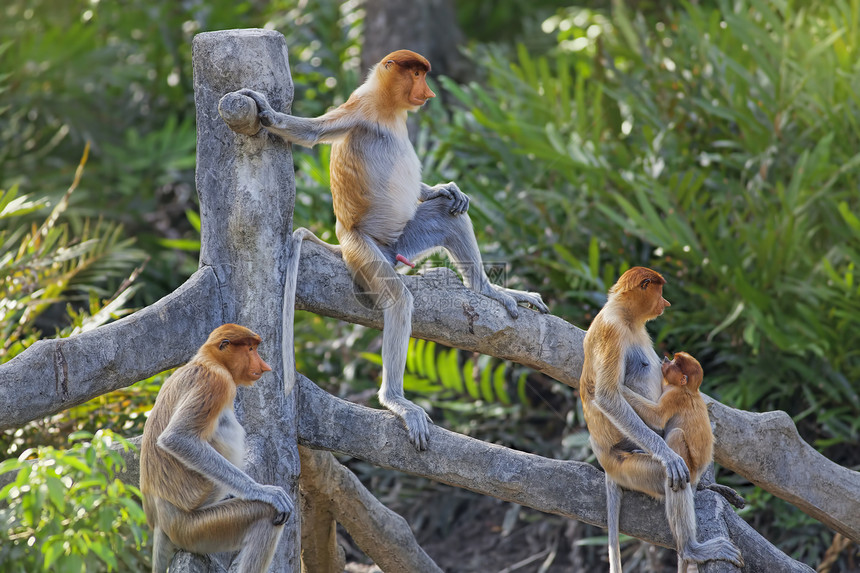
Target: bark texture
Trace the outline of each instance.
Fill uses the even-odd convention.
[[[716,461],[797,507],[852,540],[860,541],[860,473],[832,462],[803,441],[789,417],[783,412],[754,413],[737,410],[706,397],[714,428]],[[467,289],[449,269],[432,269],[423,277],[404,277],[405,283],[414,296],[413,335],[456,347],[511,360],[533,368],[577,389],[582,365],[582,341],[586,332],[557,317],[523,309],[518,319],[511,319],[500,305]],[[383,326],[381,313],[368,311],[361,295],[354,295],[352,282],[342,260],[315,245],[305,245],[300,266],[296,306],[319,314],[377,328]]]
[[[338,462],[331,453],[299,447],[302,464],[301,486],[304,499],[310,507],[316,523],[306,537],[303,529],[302,561],[303,573],[340,573],[343,569],[342,550],[336,546],[334,536],[335,521],[342,524],[359,547],[386,573],[443,573],[418,544],[406,520],[385,506],[365,488],[354,474]],[[303,511],[303,527],[308,513]]]
[[[453,0],[423,0],[419,2],[412,0],[365,0],[364,37],[361,60],[362,70],[366,71],[390,52],[400,49],[407,49],[420,53],[431,61],[433,75],[443,74],[457,78],[467,69],[457,48],[464,38],[457,25]]]
[[[30,421],[57,413],[114,390],[125,387],[163,371],[181,365],[192,356],[214,328],[223,323],[222,300],[225,296],[212,269],[202,268],[189,278],[180,288],[156,303],[118,321],[78,335],[63,339],[40,340],[14,359],[0,366],[0,430],[18,428]]]
[[[246,86],[265,93],[281,107],[288,108],[293,95],[285,40],[281,34],[263,29],[201,33],[193,39],[193,67],[198,140],[196,181],[202,222],[200,266],[211,268],[225,294],[220,301],[224,321],[242,324],[263,336],[263,352],[274,371],[251,387],[238,390],[236,413],[247,432],[246,461],[249,475],[260,483],[282,485],[294,500],[298,498],[299,457],[296,442],[296,394],[284,396],[280,324],[272,318],[280,315],[286,264],[286,241],[291,233],[295,188],[290,149],[284,142],[263,132],[253,138],[232,132],[219,115],[219,102],[224,94]],[[299,572],[299,511],[289,516],[271,571]]]

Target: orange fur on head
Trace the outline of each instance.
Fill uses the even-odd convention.
[[[435,93],[427,86],[426,77],[431,67],[429,61],[419,54],[408,50],[398,50],[388,55],[380,61],[375,68],[374,72],[380,87],[379,96],[384,108],[399,112],[419,109],[428,99],[435,97]]]
[[[391,63],[407,69],[418,69],[426,73],[431,71],[431,64],[425,57],[415,52],[408,50],[397,50],[384,57],[379,63],[382,67],[389,68]]]
[[[225,367],[231,374],[235,385],[251,385],[265,372],[271,371],[271,367],[258,355],[257,346],[261,343],[262,339],[259,335],[247,328],[239,325],[228,323],[217,328],[210,334],[207,340],[198,352],[198,356],[203,360],[208,359],[218,363]]]
[[[673,359],[677,367],[683,374],[687,376],[687,386],[689,390],[694,392],[699,390],[703,380],[703,370],[699,362],[692,356],[685,352],[678,352],[674,354]]]
[[[218,348],[225,339],[231,344],[240,345],[261,344],[262,339],[259,335],[247,328],[236,324],[228,323],[217,328],[211,332],[204,345],[209,347],[213,346]]]
[[[619,295],[637,288],[641,288],[645,280],[650,282],[646,284],[665,285],[666,281],[661,274],[651,269],[637,266],[626,271],[609,291],[609,295]]]
[[[662,297],[663,287],[667,282],[659,273],[646,267],[633,267],[625,272],[609,290],[607,306],[619,308],[626,315],[627,319],[636,322],[650,320],[661,315],[666,307],[671,306],[669,302]]]

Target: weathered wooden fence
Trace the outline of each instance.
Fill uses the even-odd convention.
[[[245,325],[263,335],[262,351],[274,369],[252,388],[239,391],[237,414],[248,431],[251,475],[259,481],[282,485],[298,498],[299,443],[314,449],[344,452],[381,466],[418,475],[593,524],[605,525],[605,498],[602,472],[587,463],[547,459],[497,446],[433,427],[428,451],[418,452],[409,444],[404,428],[392,414],[355,405],[332,397],[302,375],[291,395],[283,396],[280,311],[295,191],[290,147],[264,131],[256,132],[253,107],[238,102],[223,112],[233,120],[248,119],[242,134],[230,130],[219,115],[218,103],[223,94],[248,87],[266,94],[277,110],[289,111],[293,93],[284,38],[279,33],[259,30],[200,33],[193,43],[194,84],[198,123],[197,179],[202,225],[200,268],[182,287],[159,302],[117,322],[68,339],[41,341],[0,368],[0,430],[60,411],[187,361],[213,328],[227,321]],[[803,442],[785,413],[751,414],[710,402],[717,440],[716,461],[787,500],[855,541],[860,541],[860,474],[832,463]],[[517,320],[463,286],[449,269],[436,269],[421,277],[403,277],[415,297],[414,336],[523,363],[576,388],[581,367],[583,331],[555,316],[523,310]],[[316,535],[301,536],[320,559],[335,563],[331,519],[343,519],[358,540],[362,531],[375,526],[396,555],[388,555],[379,543],[366,550],[390,571],[437,571],[413,546],[415,555],[397,556],[412,541],[402,520],[371,508],[366,516],[352,514],[367,492],[334,466],[330,455],[303,449],[306,478],[306,506],[339,494],[345,499],[326,504],[323,520],[309,522]],[[382,327],[382,313],[370,311],[353,296],[353,284],[342,261],[315,245],[304,245],[298,277],[297,308],[378,328]],[[787,557],[756,533],[715,494],[703,491],[696,499],[700,538],[728,534],[742,549],[748,571],[810,571],[808,567]],[[673,543],[660,504],[636,493],[624,497],[621,531],[667,547]],[[300,571],[299,513],[290,516],[272,571]],[[230,557],[203,558],[184,554],[173,563],[176,571],[223,571]],[[730,564],[716,562],[701,567],[704,572],[736,570]],[[136,459],[130,458],[130,477],[135,480]],[[338,488],[323,480],[340,480]]]

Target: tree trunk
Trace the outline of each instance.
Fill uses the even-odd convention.
[[[458,46],[462,40],[462,34],[457,25],[453,0],[365,0],[365,30],[362,51],[362,70],[366,71],[389,53],[398,49],[407,49],[420,53],[430,61],[434,76],[440,73],[456,78],[465,67],[459,64]]]
[[[277,32],[260,30],[234,30],[198,34],[193,40],[193,62],[198,141],[196,178],[202,224],[200,266],[212,268],[219,282],[223,320],[244,325],[263,336],[262,353],[274,370],[252,387],[239,389],[236,407],[237,416],[247,431],[247,472],[260,483],[283,485],[294,500],[298,499],[299,458],[296,442],[296,393],[284,397],[280,323],[279,319],[285,278],[286,242],[291,233],[295,189],[291,151],[280,139],[261,132],[254,138],[232,132],[219,115],[218,104],[224,94],[245,87],[264,92],[279,109],[288,109],[293,94],[284,36]],[[287,522],[271,571],[299,572],[299,504]],[[218,571],[217,566],[205,559],[194,557],[195,568],[190,570]]]

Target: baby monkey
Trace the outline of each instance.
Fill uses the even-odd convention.
[[[691,483],[699,489],[710,489],[722,495],[737,508],[744,508],[745,500],[731,488],[717,484],[700,485],[698,481],[712,463],[714,439],[706,404],[699,390],[703,380],[703,370],[699,362],[686,352],[677,352],[671,361],[664,357],[662,365],[663,384],[661,398],[655,403],[622,386],[624,397],[646,424],[657,430],[663,429],[665,441],[669,447],[683,458],[691,474]]]

